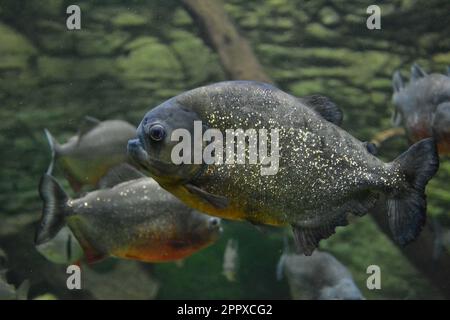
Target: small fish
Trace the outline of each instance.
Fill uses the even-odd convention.
[[[238,243],[237,241],[233,239],[229,239],[226,246],[224,253],[223,262],[223,274],[228,281],[231,282],[235,282],[236,280],[236,275],[238,267]]]
[[[128,152],[140,167],[163,187],[190,206],[208,214],[224,218],[249,221],[255,224],[267,224],[277,226],[292,225],[298,251],[310,255],[318,245],[319,241],[332,235],[336,227],[347,225],[346,214],[364,215],[376,202],[380,194],[387,194],[387,209],[391,229],[397,242],[404,245],[415,239],[423,226],[426,214],[425,186],[438,169],[439,163],[434,139],[422,140],[392,162],[386,164],[373,155],[374,150],[339,127],[343,114],[327,97],[315,96],[297,98],[270,85],[251,81],[229,81],[198,88],[181,94],[154,108],[145,115],[137,131],[138,138],[128,142]],[[223,133],[230,129],[255,130],[279,130],[279,168],[275,175],[261,175],[263,164],[254,164],[192,163],[175,164],[172,160],[172,151],[178,142],[171,139],[174,130],[181,129],[195,139],[190,151],[194,156],[196,151],[195,130],[198,121],[203,125],[203,130],[216,129]],[[249,143],[241,140],[244,150],[249,151]]]
[[[47,172],[52,172],[54,161],[60,166],[74,191],[78,192],[85,185],[96,186],[102,177],[112,168],[128,161],[126,150],[126,145],[127,141],[136,136],[136,128],[127,122],[120,120],[114,120],[100,121],[91,117],[86,117],[77,134],[69,139],[67,143],[60,145],[53,137],[46,128],[45,133],[52,152],[52,161]]]
[[[354,282],[352,276],[345,266],[342,265],[338,260],[328,253],[319,251],[315,251],[311,256],[306,256],[284,252],[277,267],[277,278],[285,274],[287,278],[291,293],[292,299],[309,300],[359,300],[364,299],[362,294]]]
[[[88,263],[97,262],[107,256],[138,260],[148,262],[161,262],[182,259],[215,242],[221,234],[220,219],[207,216],[189,208],[169,193],[165,191],[153,180],[146,177],[118,184],[112,188],[93,191],[78,199],[70,199],[55,179],[48,174],[44,174],[41,180],[39,188],[41,198],[44,203],[42,219],[36,235],[36,245],[40,245],[52,239],[66,223],[74,234],[84,251]]]
[[[404,125],[408,139],[413,143],[428,137],[434,137],[437,142],[439,154],[444,155],[450,155],[450,74],[445,75],[433,73],[429,75],[416,64],[411,67],[411,77],[409,83],[405,84],[399,71],[396,71],[393,76],[393,102],[395,106],[395,110],[393,121],[396,126]]]
[[[52,240],[36,246],[37,251],[42,255],[48,260],[56,264],[61,264],[68,265],[73,264],[80,261],[83,255],[83,251],[77,240],[71,231],[69,227],[64,226],[55,236]]]

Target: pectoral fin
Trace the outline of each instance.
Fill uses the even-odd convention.
[[[222,196],[212,194],[205,191],[198,187],[191,184],[186,184],[185,186],[189,192],[191,192],[210,204],[219,209],[223,209],[227,207],[229,202],[227,198]]]
[[[267,235],[270,229],[268,228],[271,228],[267,225],[266,225],[256,222],[249,220],[248,220],[256,229],[257,230],[263,234]]]

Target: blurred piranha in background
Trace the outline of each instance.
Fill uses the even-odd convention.
[[[68,226],[64,226],[51,240],[36,246],[37,251],[49,261],[58,264],[70,265],[79,262],[83,255],[83,251],[80,245]]]
[[[54,237],[63,226],[67,223],[83,249],[88,262],[95,262],[107,256],[111,256],[148,262],[158,262],[171,261],[184,258],[215,242],[221,234],[220,219],[207,216],[187,207],[180,201],[164,190],[153,180],[147,177],[118,184],[112,188],[93,191],[78,199],[70,199],[55,179],[47,173],[41,179],[39,190],[44,203],[42,219],[36,235],[36,245],[40,246]]]
[[[128,140],[136,136],[136,128],[127,122],[120,120],[114,120],[100,121],[91,117],[86,117],[77,134],[69,139],[65,144],[61,145],[54,139],[48,130],[45,130],[46,135],[52,151],[52,163],[49,170],[51,172],[54,160],[59,165],[74,191],[78,192],[85,185],[96,186],[104,175],[112,168],[127,161],[126,146]]]
[[[235,282],[237,273],[239,256],[238,255],[238,242],[234,239],[229,239],[226,246],[224,253],[223,262],[223,271],[222,273],[229,282]]]
[[[335,231],[335,227],[347,224],[346,214],[364,215],[377,201],[379,194],[386,194],[389,223],[395,239],[402,246],[416,238],[425,222],[426,212],[425,186],[438,169],[439,162],[434,139],[425,139],[412,146],[409,150],[390,163],[385,163],[373,155],[367,144],[355,138],[340,127],[342,114],[335,104],[324,96],[295,97],[267,84],[251,81],[230,81],[213,84],[188,91],[172,98],[149,111],[144,117],[137,130],[138,138],[128,142],[128,151],[138,164],[164,188],[192,207],[215,216],[238,220],[246,220],[255,224],[292,225],[297,248],[306,255],[310,255],[318,245],[319,241],[332,235]],[[256,130],[262,129],[279,131],[279,168],[274,175],[262,175],[263,164],[225,164],[187,163],[175,164],[172,160],[172,149],[180,142],[170,139],[175,129],[185,129],[194,140],[190,154],[195,156],[195,121],[201,121],[206,133],[208,128],[217,129],[223,134],[229,129]],[[247,140],[241,141],[247,154],[250,145]],[[212,150],[224,159],[221,149]]]
[[[438,74],[434,73],[429,75],[424,72],[416,63],[411,68],[411,75],[409,83],[405,85],[400,72],[396,71],[393,76],[393,102],[395,105],[395,111],[393,120],[395,125],[401,125],[405,128],[408,139],[413,143],[428,137],[433,137],[437,140],[438,150],[440,155],[450,155],[450,68],[447,75]]]
[[[282,255],[277,266],[277,279],[280,280],[286,275],[292,298],[298,300],[358,300],[365,299],[356,285],[351,274],[346,267],[330,254],[325,252],[316,251],[310,257],[286,252]]]

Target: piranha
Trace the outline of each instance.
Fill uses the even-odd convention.
[[[319,241],[332,235],[336,226],[347,225],[346,214],[364,215],[375,203],[380,193],[387,194],[387,209],[391,229],[397,241],[403,245],[415,239],[424,224],[426,212],[425,186],[438,169],[439,161],[434,140],[429,138],[419,142],[392,162],[384,163],[369,151],[366,145],[338,126],[342,119],[342,114],[334,103],[323,96],[295,97],[267,84],[250,81],[230,81],[213,84],[188,91],[172,98],[149,111],[144,117],[137,130],[138,138],[128,141],[128,153],[140,166],[164,188],[192,207],[214,216],[277,226],[292,225],[297,248],[306,255],[310,255],[318,245]],[[171,133],[180,128],[194,136],[195,123],[199,120],[202,124],[205,139],[210,128],[224,132],[228,129],[255,130],[278,130],[279,166],[276,174],[266,175],[260,174],[265,162],[238,164],[196,162],[176,164],[172,162],[172,150],[181,141],[173,141]],[[214,156],[222,157],[221,148],[209,149]],[[248,156],[249,140],[240,140]],[[191,144],[192,150],[201,142]]]
[[[398,126],[403,125],[408,138],[412,143],[428,137],[435,137],[438,147],[439,155],[450,155],[450,67],[447,75],[434,73],[429,75],[424,71],[417,64],[413,64],[411,68],[411,75],[409,83],[405,85],[402,77],[399,71],[396,71],[393,76],[393,89],[394,91],[392,99],[395,106],[395,111],[393,119],[394,125]]]
[[[277,266],[277,279],[280,280],[286,275],[290,289],[291,295],[293,299],[302,300],[358,300],[365,299],[356,285],[351,274],[345,266],[329,253],[319,251],[315,251],[310,257],[287,252],[285,251],[281,257]]]
[[[91,263],[98,261],[107,256],[151,262],[159,262],[172,261],[184,258],[215,242],[221,234],[220,219],[204,215],[186,206],[174,196],[164,190],[153,180],[147,177],[121,183],[111,188],[93,191],[78,199],[69,198],[57,181],[50,174],[44,174],[41,179],[39,188],[40,196],[43,201],[43,215],[37,231],[35,242],[39,246],[51,240],[66,223],[74,234],[84,251],[87,261]]]
[[[126,145],[128,140],[136,136],[136,128],[127,122],[120,120],[112,120],[100,121],[92,117],[86,117],[80,127],[77,134],[69,139],[65,144],[59,144],[46,128],[45,133],[52,152],[52,161],[48,171],[52,171],[54,161],[61,168],[69,182],[73,190],[77,192],[85,185],[96,186],[104,175],[112,168],[128,161],[126,150]]]

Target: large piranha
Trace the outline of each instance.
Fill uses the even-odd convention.
[[[364,215],[375,203],[380,193],[387,195],[387,212],[391,229],[397,242],[403,245],[415,239],[425,222],[426,206],[425,186],[438,169],[439,162],[434,139],[425,139],[412,146],[409,150],[390,163],[385,163],[373,155],[363,143],[341,128],[342,113],[328,98],[318,95],[301,98],[295,97],[267,84],[250,81],[231,81],[213,84],[188,91],[172,98],[152,109],[145,115],[137,130],[138,138],[128,141],[128,152],[137,163],[164,188],[192,207],[209,214],[225,218],[250,221],[255,224],[292,225],[297,248],[306,255],[310,255],[321,240],[333,234],[336,226],[347,225],[346,214]],[[254,161],[254,143],[237,131],[249,136],[259,131],[259,162]],[[246,162],[227,162],[222,159],[237,159],[241,155],[229,152],[242,149]],[[223,142],[218,131],[226,138],[225,144],[235,142],[235,148],[221,148]],[[199,145],[204,153],[202,159],[197,159]],[[268,150],[269,131],[271,155]],[[226,134],[234,129],[235,134]]]

